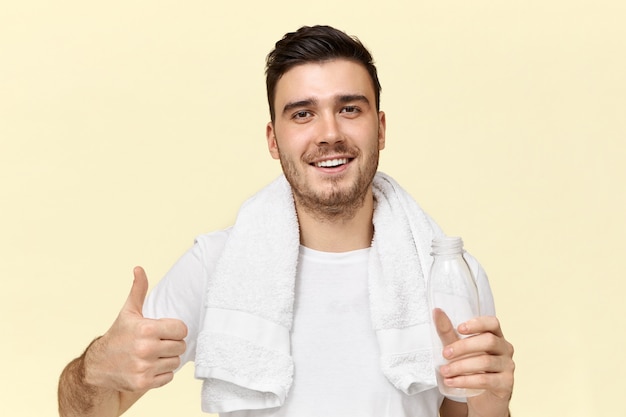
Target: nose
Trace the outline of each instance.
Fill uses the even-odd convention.
[[[320,126],[319,136],[317,141],[318,145],[329,144],[333,144],[344,140],[343,139],[339,123],[334,114],[327,114],[321,117],[319,122]]]

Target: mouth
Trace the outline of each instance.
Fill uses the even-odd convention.
[[[335,159],[330,159],[314,162],[310,164],[312,165],[319,168],[336,168],[347,164],[353,159],[349,158],[333,158]]]

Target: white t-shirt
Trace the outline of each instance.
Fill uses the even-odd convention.
[[[436,388],[411,396],[405,394],[395,388],[380,371],[379,350],[370,319],[367,276],[369,248],[343,253],[325,253],[301,247],[298,265],[291,346],[294,363],[294,381],[283,406],[279,408],[222,413],[221,417],[262,417],[309,416],[340,417],[349,416],[370,417],[437,416],[443,397]],[[146,317],[167,317],[180,319],[188,325],[187,350],[181,358],[183,364],[195,360],[196,340],[202,325],[204,297],[207,279],[211,274],[228,235],[227,230],[198,237],[193,247],[179,260],[151,293],[145,303],[144,310]]]

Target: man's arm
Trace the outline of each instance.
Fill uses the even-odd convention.
[[[99,338],[90,344],[82,355],[69,363],[63,371],[59,381],[58,393],[59,411],[60,416],[66,417],[82,416],[86,417],[95,416],[119,416],[142,396],[144,392],[118,392],[97,387],[86,382],[85,375],[85,358],[88,350]]]
[[[187,328],[182,321],[174,319],[145,319],[142,314],[143,303],[148,289],[148,283],[144,270],[138,267],[134,269],[135,278],[129,297],[112,326],[103,336],[93,341],[81,356],[69,363],[61,374],[58,390],[59,412],[61,417],[85,416],[92,417],[120,416],[145,393],[150,389],[165,385],[173,379],[173,372],[180,364],[180,356],[185,350],[184,338],[187,334]]]
[[[443,353],[449,363],[441,367],[440,371],[446,385],[457,388],[484,389],[483,393],[477,396],[468,398],[466,404],[445,399],[440,410],[440,417],[509,417],[509,404],[512,394],[514,378],[513,346],[504,338],[498,319],[492,316],[478,317],[460,325],[457,330],[461,335],[474,335],[464,339],[459,339],[447,316],[441,312],[436,317],[437,330],[445,346]]]
[[[439,413],[439,417],[466,417],[468,414],[467,404],[466,403],[454,401],[444,397],[444,400],[440,408]]]

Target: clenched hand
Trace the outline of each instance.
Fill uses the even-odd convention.
[[[187,334],[187,327],[182,321],[175,319],[152,319],[144,318],[142,312],[143,305],[148,289],[148,281],[144,270],[138,266],[134,270],[134,281],[129,295],[117,318],[109,330],[88,349],[85,358],[85,381],[94,386],[122,392],[142,392],[165,385],[173,379],[174,371],[180,364],[180,355],[184,353],[186,346],[184,339]]]

